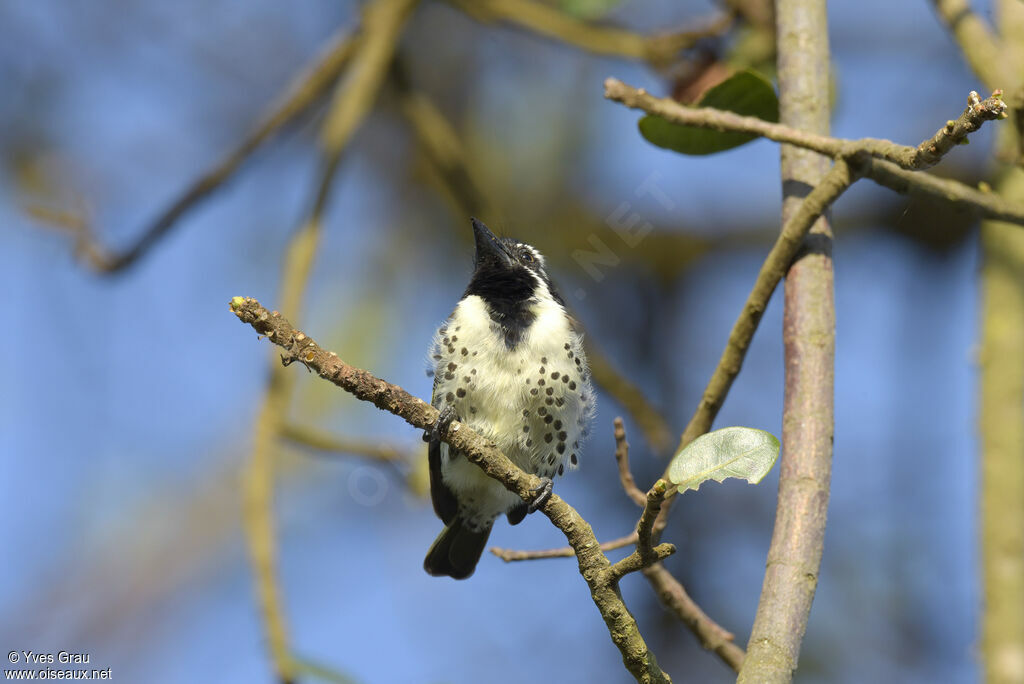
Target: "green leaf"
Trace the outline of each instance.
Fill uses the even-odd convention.
[[[742,427],[728,427],[711,432],[696,438],[675,456],[669,466],[668,479],[682,491],[699,488],[702,483],[710,479],[720,482],[729,477],[743,478],[752,484],[758,483],[771,469],[779,454],[780,442],[773,434],[762,430]]]
[[[726,80],[707,90],[698,102],[696,107],[708,107],[730,111],[745,116],[752,116],[771,122],[778,122],[778,100],[771,82],[751,69],[745,69],[734,74]],[[733,132],[724,132],[672,123],[655,115],[648,115],[639,120],[639,129],[644,138],[655,145],[689,155],[706,155],[730,149],[756,139],[755,135]]]

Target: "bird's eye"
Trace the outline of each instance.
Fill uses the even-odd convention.
[[[530,250],[524,249],[520,253],[523,261],[527,263],[534,263],[536,260],[533,254]]]

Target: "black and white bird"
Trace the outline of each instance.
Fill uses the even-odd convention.
[[[431,495],[435,512],[445,525],[423,561],[428,574],[463,579],[473,574],[496,518],[504,513],[513,526],[550,496],[552,478],[578,466],[581,443],[588,431],[595,404],[581,334],[546,273],[544,259],[535,248],[512,239],[496,237],[482,222],[472,219],[476,249],[473,275],[464,295],[435,336],[431,353],[434,381],[432,404],[442,413],[428,446]],[[492,441],[523,470],[541,476],[543,485],[533,503],[528,505],[438,438],[452,420],[460,421]]]

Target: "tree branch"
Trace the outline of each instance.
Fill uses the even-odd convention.
[[[959,208],[971,211],[980,217],[1024,225],[1024,204],[1011,203],[998,194],[978,190],[958,181],[941,178],[925,172],[907,171],[890,162],[877,159],[868,159],[861,168],[865,176],[880,185],[900,193],[949,203]]]
[[[721,131],[741,132],[800,147],[837,159],[865,155],[889,161],[905,169],[919,170],[936,165],[949,150],[965,141],[969,133],[976,131],[985,121],[1006,118],[1007,105],[1001,99],[1002,91],[997,90],[984,101],[973,90],[968,97],[968,106],[956,120],[950,120],[931,137],[915,147],[900,145],[887,140],[868,138],[857,140],[835,138],[727,111],[703,107],[697,108],[687,107],[669,98],[655,98],[642,89],[635,89],[614,78],[605,80],[605,97],[635,109],[639,109],[674,123]]]
[[[495,547],[490,548],[491,553],[506,562],[511,562],[558,558],[566,558],[576,556],[573,548],[569,546],[540,550],[518,550]],[[620,538],[601,543],[600,548],[603,552],[614,550],[635,544],[637,540],[637,534],[634,532],[630,534]]]
[[[86,225],[76,226],[76,253],[94,270],[105,273],[119,272],[134,264],[165,236],[185,214],[230,180],[243,163],[265,142],[320,98],[337,78],[358,46],[358,36],[352,37],[348,29],[344,29],[333,38],[323,52],[291,81],[277,101],[238,146],[197,179],[162,213],[147,227],[129,248],[119,252],[110,251],[99,242]]]
[[[286,366],[296,361],[358,398],[402,418],[417,429],[432,430],[439,414],[436,409],[397,386],[388,383],[363,370],[348,365],[334,354],[323,349],[278,313],[268,311],[254,299],[237,297],[231,301],[231,309],[238,317],[286,351],[282,359]],[[668,675],[661,671],[639,632],[639,628],[620,596],[614,576],[609,571],[612,565],[601,551],[590,525],[567,503],[553,493],[540,509],[563,533],[575,551],[581,574],[590,588],[592,597],[609,630],[612,640],[619,649],[626,667],[639,683],[670,682]],[[525,501],[532,501],[541,479],[521,470],[490,442],[461,423],[454,421],[442,439],[493,478]]]
[[[834,425],[834,372],[835,326],[831,229],[823,215],[803,242],[802,253],[790,267],[786,277],[783,334],[785,353],[785,388],[780,479],[775,522],[759,604],[738,684],[788,683],[798,663],[800,649],[817,584],[824,541],[830,482]],[[776,7],[781,120],[796,128],[827,134],[829,129],[829,55],[826,7],[815,0],[778,0]],[[804,192],[828,173],[829,159],[806,150],[783,145],[781,151],[784,218],[802,210]],[[941,133],[924,145],[938,157],[945,149]],[[946,125],[951,135],[958,125]]]
[[[482,22],[503,21],[597,54],[624,58],[645,60],[656,66],[667,65],[681,51],[693,46],[699,39],[724,33],[733,25],[734,14],[725,13],[711,20],[704,26],[696,29],[651,36],[640,35],[624,29],[578,19],[551,6],[530,0],[449,0],[453,5]]]
[[[1005,62],[1002,43],[988,24],[978,15],[971,10],[968,0],[931,0],[937,14],[953,35],[974,72],[989,88],[995,88],[999,84],[1007,84],[1013,81],[1012,74],[1002,67]]]
[[[615,456],[618,467],[620,481],[627,496],[639,506],[647,506],[647,495],[638,488],[630,468],[629,455],[629,444],[626,438],[624,423],[620,417],[615,417],[614,422],[614,436],[616,444]]]
[[[689,627],[704,648],[715,653],[734,670],[738,672],[745,656],[744,650],[733,642],[735,636],[723,628],[706,614],[690,597],[680,582],[660,562],[642,570],[662,602],[685,624]]]

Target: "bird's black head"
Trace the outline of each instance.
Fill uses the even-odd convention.
[[[562,301],[555,291],[545,270],[545,264],[542,255],[533,247],[510,238],[498,238],[482,222],[472,218],[476,249],[473,274],[464,296],[479,295],[487,304],[493,319],[506,329],[506,343],[511,348],[534,319],[531,303],[549,298],[562,305]]]

